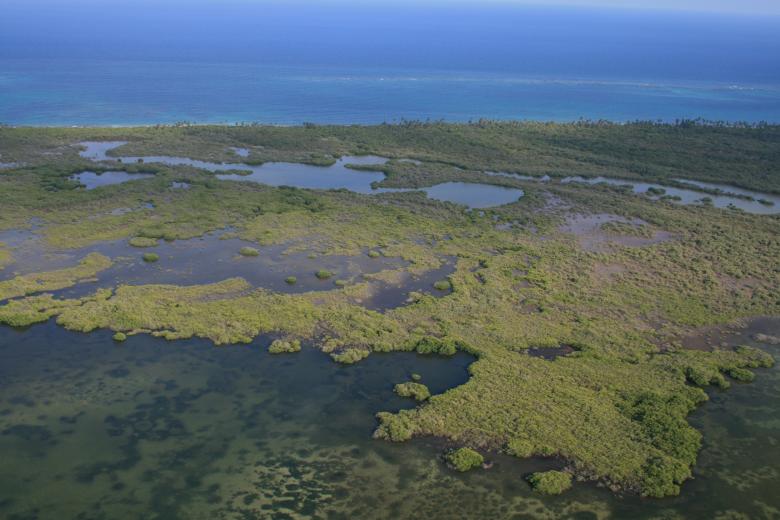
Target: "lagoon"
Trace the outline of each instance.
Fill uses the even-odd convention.
[[[174,166],[186,165],[217,173],[217,179],[241,182],[252,182],[274,186],[289,186],[308,189],[346,189],[357,193],[370,194],[410,191],[423,191],[432,199],[463,205],[471,209],[498,206],[517,201],[524,193],[520,189],[477,183],[449,182],[418,189],[376,188],[375,184],[385,179],[385,173],[354,169],[349,166],[368,166],[381,165],[387,162],[387,158],[369,155],[361,156],[345,156],[338,159],[330,166],[319,166],[297,163],[271,162],[257,166],[241,163],[218,163],[173,156],[135,156],[117,157],[106,155],[109,151],[127,143],[122,141],[108,142],[85,142],[79,143],[86,148],[79,155],[94,161],[119,161],[123,163],[158,163]],[[115,183],[126,182],[134,177],[117,178]],[[90,176],[89,181],[96,182]],[[108,178],[106,184],[112,184]]]

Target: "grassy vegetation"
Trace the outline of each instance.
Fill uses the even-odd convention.
[[[158,254],[154,253],[144,253],[142,257],[143,261],[148,263],[152,263],[157,262],[160,258]]]
[[[255,248],[247,246],[243,247],[239,250],[239,254],[243,256],[250,257],[255,257],[260,255],[259,251]]]
[[[447,454],[446,459],[449,464],[458,471],[465,472],[475,468],[481,467],[484,461],[483,455],[467,447],[463,447],[455,450]]]
[[[777,128],[664,127],[655,125],[488,124],[286,128],[0,129],[3,156],[30,165],[0,174],[0,229],[27,228],[37,216],[45,244],[66,249],[133,237],[176,240],[230,227],[235,236],[261,245],[286,244],[290,251],[358,256],[374,250],[409,261],[409,266],[372,276],[388,283],[439,268],[444,258],[455,258],[451,294],[416,294],[410,304],[378,313],[360,305],[372,296],[372,282],[358,278],[339,290],[283,294],[253,287],[239,277],[205,285],[122,285],[76,300],[44,294],[92,278],[112,261],[99,255],[88,256],[76,267],[20,276],[2,273],[0,322],[20,326],[55,317],[61,326],[84,332],[102,328],[128,334],[149,333],[173,340],[197,335],[219,344],[249,342],[263,333],[279,334],[287,342],[309,340],[342,364],[358,362],[373,352],[406,351],[450,356],[460,350],[475,355],[468,383],[428,399],[416,409],[379,413],[375,437],[399,442],[421,435],[443,436],[458,445],[507,452],[519,457],[538,455],[565,459],[575,475],[648,496],[676,495],[695,462],[702,439],[686,420],[688,414],[707,399],[706,388],[752,379],[754,369],[772,363],[768,354],[749,348],[697,351],[681,349],[679,338],[707,325],[727,323],[750,316],[779,314],[780,218],[705,207],[680,206],[631,194],[616,187],[530,183],[502,177],[491,180],[523,188],[526,194],[519,202],[478,213],[430,200],[418,193],[365,196],[342,191],[320,192],[218,181],[210,173],[186,167],[156,167],[154,178],[95,190],[77,190],[61,180],[88,164],[76,154],[78,140],[128,139],[122,153],[187,155],[195,158],[230,161],[226,146],[250,145],[253,160],[315,160],[351,152],[423,159],[423,166],[391,160],[387,182],[413,185],[476,176],[483,168],[531,173],[603,175],[660,180],[678,177],[723,182],[730,174],[739,185],[770,191],[779,190]],[[585,251],[573,235],[558,230],[568,214],[608,213],[647,222],[641,227],[613,224],[604,227],[610,236],[672,234],[675,239],[639,247],[615,246],[603,251]],[[577,352],[550,361],[522,354],[529,348],[574,345]],[[111,211],[150,201],[155,207],[115,215]],[[173,178],[190,183],[189,190],[169,190]]]
[[[331,278],[334,274],[332,272],[327,270],[321,269],[316,272],[315,275],[318,279],[323,280]]]

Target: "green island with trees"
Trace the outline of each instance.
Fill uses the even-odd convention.
[[[0,128],[0,151],[14,166],[0,170],[0,232],[26,230],[39,236],[46,249],[76,251],[109,241],[126,240],[131,247],[159,247],[159,253],[143,253],[145,262],[156,262],[171,243],[225,229],[250,244],[239,254],[253,256],[267,246],[381,262],[380,257],[401,257],[406,264],[311,291],[300,291],[302,276],[278,275],[289,293],[254,286],[240,275],[202,284],[120,283],[105,287],[103,278],[120,259],[92,251],[67,266],[19,274],[14,273],[15,246],[0,238],[0,323],[20,327],[52,319],[72,331],[112,330],[118,343],[137,333],[173,339],[203,337],[218,345],[248,343],[264,333],[279,337],[270,352],[296,352],[305,341],[342,363],[356,363],[375,352],[407,351],[446,356],[462,351],[474,356],[467,383],[421,400],[416,407],[393,413],[378,411],[375,438],[398,442],[431,435],[467,450],[447,459],[457,467],[475,467],[480,453],[500,452],[519,457],[550,457],[562,462],[566,469],[526,477],[542,493],[562,493],[574,479],[600,481],[614,489],[650,497],[677,495],[691,474],[703,441],[686,417],[708,399],[707,389],[753,380],[753,369],[772,365],[772,356],[753,347],[686,349],[682,340],[706,328],[761,316],[780,316],[780,217],[654,197],[612,185],[556,182],[566,175],[603,176],[673,185],[679,178],[722,184],[780,194],[780,126],[582,122],[567,124],[481,121],[469,124],[420,123],[368,126],[199,126],[124,128]],[[422,188],[445,182],[472,182],[523,189],[523,196],[515,202],[478,211],[428,198],[416,191],[363,194],[342,190],[311,190],[218,179],[214,173],[193,166],[107,161],[96,163],[80,155],[85,141],[127,141],[108,157],[169,155],[202,160],[254,164],[279,161],[328,166],[346,154],[389,157],[387,164],[358,168],[383,171],[385,188]],[[379,283],[392,284],[438,270],[452,257],[453,271],[428,282],[442,291],[415,291],[403,305],[377,309],[368,305]],[[86,190],[71,176],[83,170],[154,174],[145,179]],[[564,346],[573,346],[571,353],[548,358],[527,353]],[[589,216],[609,216],[582,233],[576,224]],[[422,397],[419,383],[404,383],[398,394]],[[89,285],[101,279],[92,291],[71,295],[67,289]],[[307,275],[324,280],[337,274],[323,268]],[[230,147],[249,149],[248,158],[237,158]],[[175,189],[171,184],[185,182],[189,189]]]

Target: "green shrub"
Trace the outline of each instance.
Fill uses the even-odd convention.
[[[643,480],[640,488],[640,495],[648,497],[659,498],[667,496],[674,496],[679,495],[680,489],[680,484],[686,479],[690,477],[690,468],[679,462],[672,459],[659,457],[652,457],[647,462],[642,469]]]
[[[447,454],[446,459],[450,465],[460,472],[465,472],[475,468],[479,467],[483,464],[484,460],[483,456],[479,453],[467,447],[462,447]]]
[[[423,384],[412,382],[407,382],[405,383],[396,384],[394,388],[395,393],[402,397],[411,397],[418,401],[423,401],[428,399],[431,395],[429,389]]]
[[[377,258],[381,256],[381,254],[377,251],[372,250],[368,252],[368,256],[371,258]]]
[[[441,291],[447,291],[452,289],[452,285],[450,281],[448,280],[439,280],[433,284],[433,286],[436,290]]]
[[[520,458],[524,458],[531,457],[536,452],[532,443],[526,440],[520,439],[514,439],[508,443],[507,447],[509,452],[513,455]]]
[[[572,482],[572,478],[571,474],[565,472],[552,470],[550,471],[533,473],[527,478],[534,490],[547,495],[558,495],[571,488]]]
[[[696,403],[677,395],[667,398],[651,393],[645,393],[635,400],[630,410],[630,417],[639,424],[645,437],[657,448],[674,459],[685,462],[686,467],[694,463],[701,444],[701,434],[689,425],[685,416],[693,409]]]
[[[146,262],[150,263],[157,262],[159,259],[159,255],[155,253],[144,253],[142,259]]]
[[[401,442],[406,441],[412,438],[414,431],[413,425],[404,415],[398,414],[394,414],[387,412],[379,412],[376,416],[381,423],[374,433],[374,438],[388,440],[395,442]]]
[[[422,376],[420,374],[414,373],[412,374],[411,375],[411,379],[416,382],[419,382],[422,378]]]
[[[316,272],[315,275],[318,279],[323,280],[330,278],[334,275],[333,274],[332,272],[327,270],[321,269]]]
[[[349,283],[345,280],[338,280],[334,281],[334,285],[335,285],[338,287],[344,287]]]
[[[279,339],[275,339],[271,344],[268,349],[269,353],[274,354],[288,353],[299,352],[301,349],[301,344],[299,340],[286,341]]]
[[[259,251],[255,248],[247,246],[243,247],[239,250],[239,254],[243,256],[250,257],[255,257],[260,255]]]
[[[686,378],[692,383],[698,386],[703,387],[709,385],[711,379],[711,375],[702,370],[695,367],[688,367],[686,370]]]
[[[297,278],[294,276],[287,276],[289,277],[285,278],[285,282],[289,285],[293,285],[297,283]]]
[[[118,332],[113,335],[113,337],[114,341],[121,342],[125,341],[127,338],[126,334],[122,332]]]
[[[370,352],[368,350],[351,348],[352,349],[347,349],[337,354],[331,354],[331,357],[337,362],[345,364],[352,364],[357,362],[363,359],[368,356]]]

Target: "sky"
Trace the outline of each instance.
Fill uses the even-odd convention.
[[[780,0],[552,0],[543,3],[547,5],[564,5],[584,7],[604,7],[661,10],[665,9],[672,10],[680,10],[704,12],[728,12],[748,14],[780,14]],[[517,4],[542,4],[537,0],[495,0]],[[472,0],[455,0],[467,2]],[[443,2],[448,0],[437,0]]]
[[[706,13],[733,13],[749,15],[780,15],[780,0],[359,0],[289,0],[283,3],[294,3],[318,5],[354,3],[359,5],[378,4],[424,4],[445,5],[466,4],[477,5],[491,3],[514,5],[562,6],[604,8],[666,10],[677,11],[690,11]],[[23,6],[30,8],[38,8],[42,6],[90,4],[99,5],[103,8],[109,8],[113,4],[141,4],[145,2],[153,5],[176,4],[180,5],[242,3],[249,4],[280,3],[281,0],[210,0],[137,0],[132,2],[128,0],[2,0],[6,7]]]

